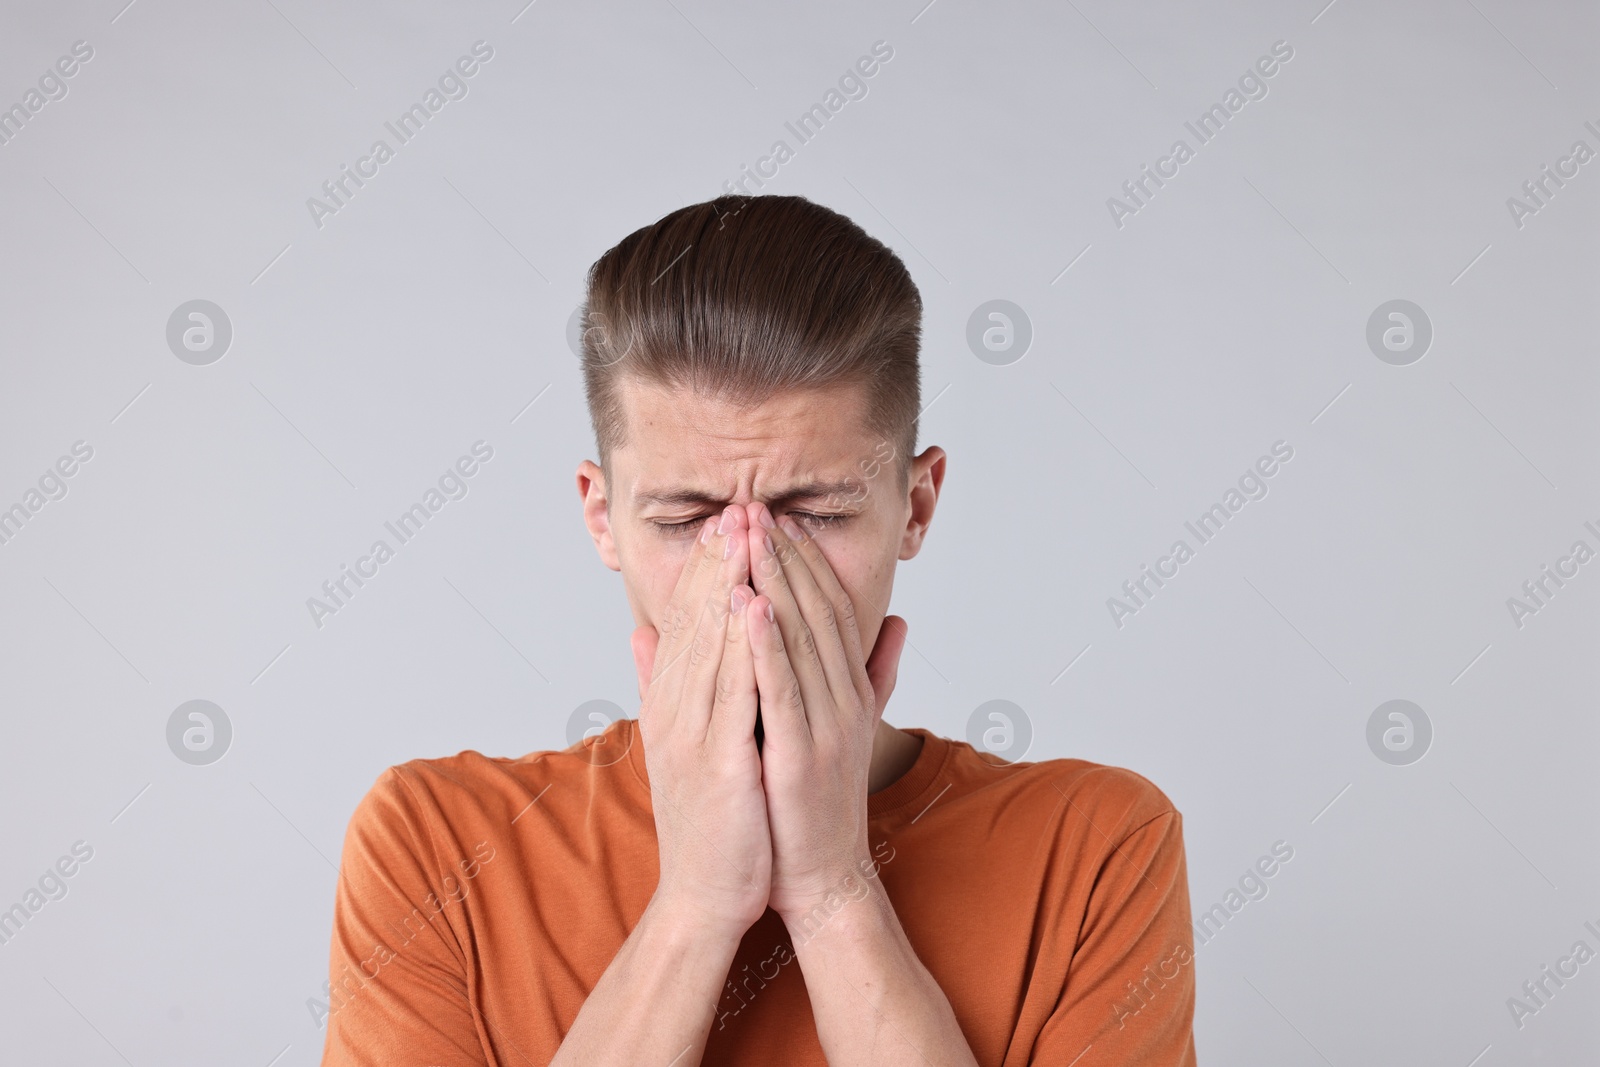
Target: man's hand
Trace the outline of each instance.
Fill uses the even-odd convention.
[[[646,1062],[667,1049],[670,1059],[703,1050],[709,1022],[694,1028],[684,1020],[684,1006],[708,994],[708,978],[724,978],[739,938],[769,904],[789,927],[806,986],[820,1043],[830,1064],[867,1067],[977,1067],[946,996],[918,958],[875,876],[867,841],[868,777],[877,725],[894,685],[905,636],[905,621],[889,615],[865,664],[851,601],[817,546],[787,517],[777,526],[763,503],[725,508],[722,534],[707,533],[680,577],[658,645],[651,626],[635,631],[634,646],[644,700],[639,719],[654,798],[662,870],[656,898],[590,998],[562,1050],[567,1062]],[[616,1024],[629,996],[672,1002],[638,1025]],[[765,733],[764,752],[755,749],[754,728],[758,698]],[[841,895],[861,904],[841,911]],[[751,575],[757,595],[741,587]]]
[[[772,847],[754,732],[757,694],[745,622],[752,592],[746,585],[749,559],[744,507],[727,507],[719,533],[717,518],[708,519],[678,579],[660,631],[646,624],[631,636],[642,699],[638,722],[651,789],[661,870],[655,894],[585,1001],[551,1067],[604,1064],[700,1064],[723,987],[743,936],[766,909],[770,887]]]
[[[744,606],[754,595],[747,586],[749,563],[745,508],[731,504],[719,517],[708,518],[678,580],[660,632],[648,625],[638,628],[631,637],[642,696],[639,723],[651,787],[660,858],[660,875],[654,903],[703,932],[737,942],[768,907],[773,851],[754,730],[757,701],[755,666],[749,647]]]
[[[788,927],[805,982],[819,1039],[829,1063],[841,1067],[977,1067],[975,1059],[946,996],[916,954],[876,874],[868,849],[868,777],[876,730],[894,685],[905,640],[905,621],[888,615],[865,664],[851,601],[816,543],[786,516],[775,527],[764,504],[749,505],[752,570],[758,595],[745,610],[765,731],[762,776],[774,852],[770,904]]]
[[[852,602],[814,540],[786,515],[778,524],[760,501],[748,505],[749,553],[757,596],[745,612],[765,735],[760,769],[773,848],[770,905],[791,927],[833,895],[835,909],[839,896],[869,880],[874,867],[868,846],[868,777],[877,725],[895,684],[899,659],[905,643],[905,621],[895,616],[885,617],[873,653],[864,663]]]

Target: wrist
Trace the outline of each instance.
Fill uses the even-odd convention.
[[[796,947],[818,936],[825,930],[858,930],[881,922],[890,903],[881,883],[869,866],[862,870],[849,870],[827,884],[828,888],[792,895],[782,908],[773,907],[790,933]]]
[[[710,914],[704,909],[658,893],[653,895],[640,919],[640,926],[647,926],[646,935],[668,944],[691,944],[715,953],[726,953],[730,962],[751,923],[737,917],[731,919],[725,915]]]
[[[849,973],[860,976],[895,954],[892,947],[905,938],[892,907],[885,895],[880,891],[857,900],[846,899],[835,911],[819,910],[794,918],[787,926],[795,956],[804,973],[828,974],[842,967]]]

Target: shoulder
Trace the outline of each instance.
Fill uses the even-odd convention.
[[[352,813],[349,833],[375,833],[397,841],[403,831],[418,849],[431,844],[429,837],[464,837],[513,827],[536,808],[589,810],[599,798],[627,793],[633,788],[633,770],[627,758],[612,759],[612,752],[625,756],[633,740],[632,720],[618,719],[600,736],[560,750],[537,750],[518,757],[491,756],[470,748],[448,756],[412,759],[384,768],[370,785]]]
[[[520,760],[486,755],[475,750],[464,750],[450,756],[415,758],[390,766],[380,773],[369,792],[390,800],[409,803],[413,808],[454,808],[462,806],[478,807],[508,788],[523,785],[537,777],[536,767],[549,753],[535,753]]]
[[[403,855],[422,860],[448,850],[443,840],[458,836],[451,831],[466,824],[479,823],[504,799],[505,791],[498,764],[504,761],[470,750],[446,757],[413,759],[384,768],[359,799],[349,819],[345,837],[345,855],[389,864]]]
[[[1038,762],[1027,771],[1039,780],[1032,785],[1039,798],[1037,804],[1054,804],[1047,831],[1047,878],[1079,917],[1080,936],[1087,936],[1107,923],[1121,929],[1126,922],[1138,926],[1156,911],[1187,912],[1187,872],[1182,815],[1165,792],[1145,776],[1129,768],[1077,759],[1057,759]]]
[[[1082,836],[1084,845],[1110,849],[1142,828],[1181,830],[1181,815],[1170,797],[1149,778],[1130,768],[1076,758],[1060,758],[996,765],[991,757],[963,741],[950,741],[952,770],[965,784],[968,799],[1006,809],[1026,822],[1054,827],[1061,833]]]
[[[1077,759],[1056,759],[1042,762],[1039,766],[1045,769],[1054,788],[1074,811],[1105,829],[1113,837],[1124,836],[1165,817],[1181,823],[1181,816],[1167,794],[1147,777],[1129,768]],[[1112,828],[1123,831],[1121,835],[1111,834]]]

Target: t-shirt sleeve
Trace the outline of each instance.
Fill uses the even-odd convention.
[[[348,823],[337,882],[331,945],[327,1032],[321,1067],[387,1067],[394,1064],[484,1065],[487,1061],[468,993],[466,957],[446,909],[461,906],[448,894],[427,826],[399,767],[386,769],[359,803]]]
[[[1193,1067],[1196,1062],[1192,1031],[1195,994],[1193,943],[1181,814],[1171,809],[1142,823],[1105,852],[1093,885],[1062,995],[1041,1031],[1030,1060],[1031,1064],[1088,1067]]]

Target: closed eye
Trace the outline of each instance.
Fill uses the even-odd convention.
[[[663,522],[651,519],[651,524],[663,537],[680,537],[687,533],[697,532],[709,516],[704,515],[678,522]],[[809,526],[819,529],[841,525],[855,516],[840,514],[819,514],[794,511],[789,511],[789,515]]]
[[[789,512],[791,516],[797,517],[808,524],[819,528],[838,525],[848,520],[852,516],[840,514],[816,514],[800,512]]]

